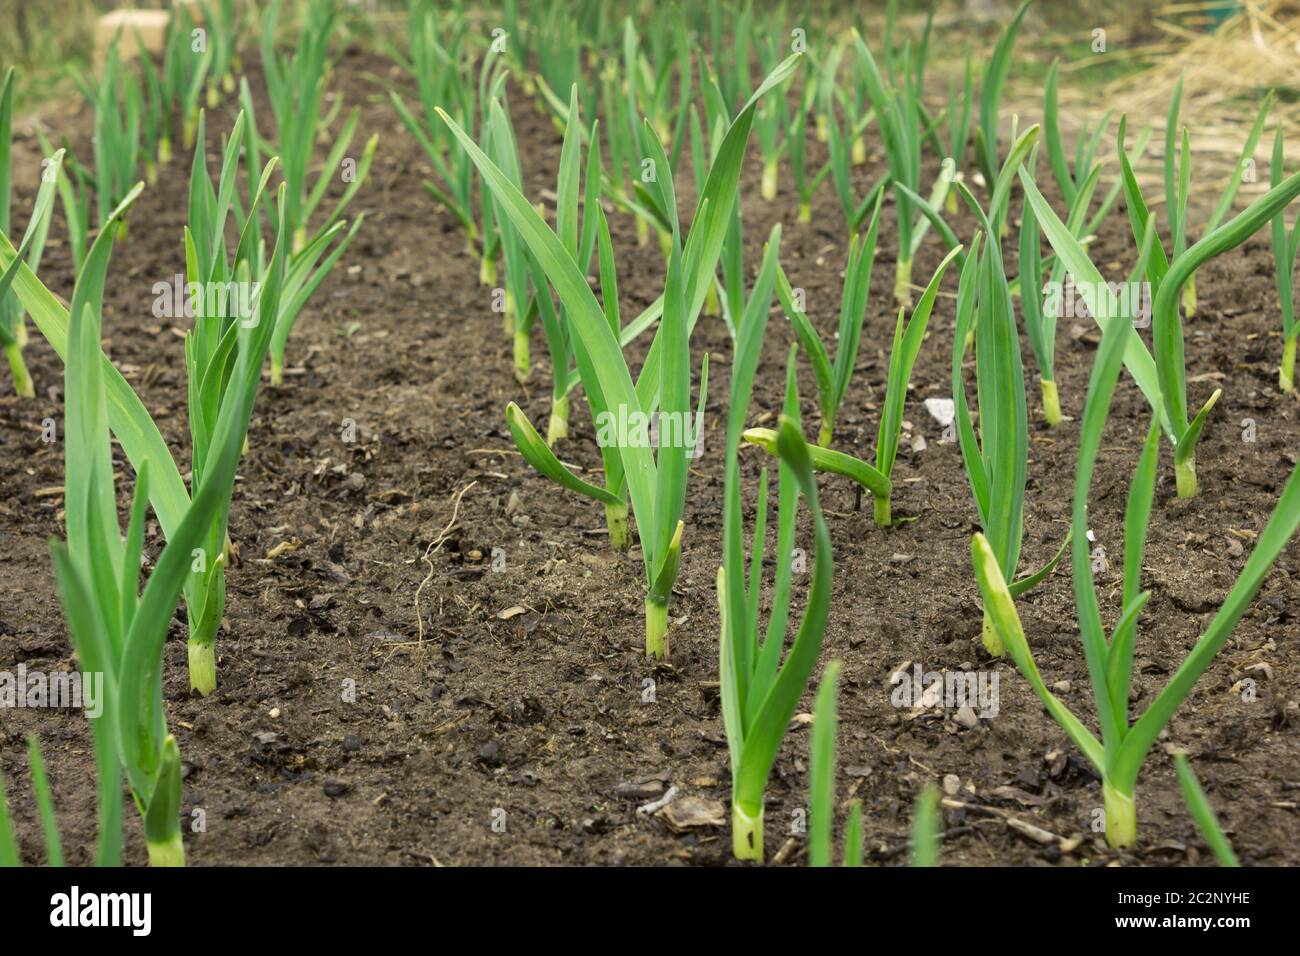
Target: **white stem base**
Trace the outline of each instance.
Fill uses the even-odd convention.
[[[1198,487],[1194,455],[1181,463],[1175,462],[1175,471],[1177,494],[1179,498],[1190,498],[1196,496]]]
[[[1103,783],[1103,795],[1107,842],[1112,848],[1121,848],[1132,846],[1136,841],[1136,824],[1135,801],[1132,794],[1124,794],[1107,783]]]
[[[733,803],[732,810],[733,854],[737,860],[750,860],[761,863],[764,858],[763,836],[764,832],[764,815],[761,806],[756,814],[747,813],[738,803]]]
[[[548,424],[547,445],[553,447],[556,441],[569,438],[568,420],[569,416],[569,401],[567,396],[553,400],[550,418]]]
[[[984,646],[990,655],[994,657],[1002,657],[1004,653],[1004,647],[1001,639],[997,632],[990,615],[985,610],[982,627],[982,638]]]
[[[1055,426],[1061,423],[1062,417],[1059,401],[1059,393],[1055,382],[1044,379],[1040,381],[1042,393],[1044,416],[1049,426]]]
[[[190,685],[192,690],[197,690],[200,694],[205,696],[213,692],[216,686],[216,671],[214,647],[213,643],[202,643],[191,640],[188,645],[188,654]]]
[[[149,862],[151,867],[185,867],[185,853],[179,830],[170,838],[162,842],[148,842],[147,847]]]
[[[896,275],[894,291],[895,300],[897,304],[910,306],[912,302],[911,282],[912,270],[912,260],[899,259],[896,266]]]
[[[605,504],[605,512],[611,549],[625,551],[630,548],[631,542],[628,518],[628,508],[626,504],[618,505]]]
[[[666,603],[661,604],[649,598],[645,601],[646,644],[646,656],[656,659],[664,659],[667,655],[667,617],[668,607]]]

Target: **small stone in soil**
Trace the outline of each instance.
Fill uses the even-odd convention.
[[[623,781],[617,784],[614,789],[615,795],[623,798],[643,800],[661,795],[664,790],[664,781],[657,779],[647,779],[640,781]]]
[[[498,766],[501,762],[499,751],[499,744],[494,740],[488,742],[480,748],[476,759],[485,766]]]
[[[722,827],[725,823],[726,809],[721,801],[692,796],[685,796],[664,807],[659,814],[672,829],[679,832],[690,828],[703,827]]]
[[[353,788],[351,784],[343,781],[330,779],[325,781],[322,788],[325,795],[332,798],[336,798],[341,797],[351,792]]]

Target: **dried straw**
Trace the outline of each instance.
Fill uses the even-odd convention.
[[[1163,40],[1135,49],[1135,56],[1153,61],[1152,67],[1103,87],[1098,103],[1090,104],[1086,94],[1071,98],[1071,112],[1081,109],[1096,122],[1107,108],[1129,115],[1131,131],[1149,123],[1155,130],[1138,173],[1143,180],[1160,178],[1167,112],[1175,83],[1183,77],[1180,121],[1191,134],[1193,173],[1193,194],[1211,205],[1233,171],[1263,95],[1275,88],[1300,89],[1300,4],[1292,0],[1247,0],[1215,32],[1204,32],[1212,12],[1225,6],[1224,0],[1169,3],[1157,8],[1151,24],[1165,36]],[[1237,201],[1266,192],[1273,128],[1281,121],[1289,140],[1300,125],[1300,113],[1294,105],[1274,101],[1267,129],[1256,150],[1257,175],[1254,182],[1243,182]],[[1062,89],[1062,113],[1066,112],[1065,93]]]

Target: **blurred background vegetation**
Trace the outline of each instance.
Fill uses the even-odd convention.
[[[1055,55],[1066,61],[1087,55],[1091,29],[1103,27],[1113,42],[1130,50],[1168,37],[1158,24],[1169,23],[1198,32],[1239,6],[1238,0],[1212,0],[1213,4],[1167,0],[1038,0],[1020,40],[1020,50],[1036,54],[1018,59],[1017,71],[1023,79],[1036,79]],[[69,68],[83,70],[90,66],[93,52],[94,23],[98,15],[122,8],[168,9],[174,0],[38,0],[1,0],[0,5],[0,68],[13,65],[20,69],[19,108],[67,93]],[[945,41],[951,41],[952,51],[937,49],[940,59],[947,53],[960,56],[961,42],[952,38],[973,35],[977,45],[987,35],[995,36],[1015,0],[901,0],[902,12],[921,15],[932,7],[936,10],[936,26],[946,26]],[[822,15],[850,9],[883,16],[885,0],[811,0],[806,6]],[[359,10],[404,10],[406,0],[339,0]],[[1143,66],[1132,58],[1111,60],[1094,79],[1114,79],[1117,73]],[[787,0],[786,6],[793,10],[803,5],[796,0]],[[659,0],[632,0],[630,7]],[[753,0],[760,6],[771,0]]]

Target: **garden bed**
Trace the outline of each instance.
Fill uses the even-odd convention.
[[[184,833],[191,864],[724,864],[732,860],[725,813],[731,782],[717,692],[718,617],[714,581],[720,554],[728,341],[721,319],[703,317],[693,342],[713,363],[702,456],[691,462],[682,571],[674,593],[668,663],[645,659],[640,559],[607,549],[599,507],[558,491],[514,452],[502,411],[514,399],[538,422],[550,408],[545,373],[523,388],[512,378],[510,343],[456,226],[425,194],[426,162],[377,85],[402,83],[391,62],[355,50],[342,59],[332,88],[362,108],[362,133],[382,135],[371,177],[350,211],[367,215],[357,239],[309,305],[288,347],[286,383],[260,393],[230,517],[237,557],[218,646],[219,689],[205,700],[188,692],[183,614],[178,611],[165,657],[165,709],[185,762],[184,811],[204,810],[205,831]],[[1159,744],[1138,781],[1139,845],[1111,851],[1095,828],[1101,785],[1009,661],[988,659],[980,640],[981,605],[970,567],[970,536],[979,527],[956,444],[945,441],[921,399],[948,396],[956,271],[950,269],[909,392],[892,530],[879,529],[847,479],[819,477],[835,554],[834,592],[822,660],[842,659],[838,794],[862,799],[867,861],[904,863],[913,802],[923,784],[959,778],[945,805],[943,864],[1196,864],[1206,853]],[[1217,609],[1271,512],[1300,448],[1296,401],[1275,388],[1279,325],[1268,235],[1263,233],[1201,271],[1199,313],[1187,323],[1190,405],[1223,388],[1198,454],[1201,496],[1176,499],[1166,450],[1144,565],[1149,589],[1134,667],[1134,700],[1149,703]],[[1291,547],[1160,743],[1188,750],[1243,863],[1300,864],[1300,717],[1295,702],[1300,553]],[[0,669],[72,667],[46,540],[62,533],[63,445],[42,443],[42,419],[62,420],[61,361],[39,340],[28,351],[38,399],[0,398],[0,577]],[[180,327],[152,314],[153,285],[181,270],[189,157],[178,157],[137,203],[110,266],[104,315],[106,346],[179,455],[187,446]],[[26,860],[42,858],[23,735],[38,734],[70,863],[89,863],[96,831],[91,734],[81,713],[15,710],[0,724],[0,761]],[[846,236],[834,192],[819,190],[810,224],[798,224],[788,189],[770,204],[759,199],[760,160],[751,146],[741,190],[748,262],[755,264],[772,223],[783,222],[782,262],[824,335],[835,329]],[[1117,614],[1122,509],[1150,410],[1126,373],[1118,389],[1093,484],[1093,533],[1114,567],[1097,575],[1105,614]],[[837,447],[864,457],[873,449],[892,325],[893,240],[880,243],[857,371],[837,424]],[[1058,548],[1067,530],[1079,424],[1051,428],[1032,418],[1024,564],[1038,566]],[[1067,567],[1019,602],[1043,676],[1077,712],[1093,713]],[[916,662],[926,671],[991,670],[1000,680],[999,714],[966,728],[951,710],[894,707],[890,674]],[[767,791],[768,846],[784,862],[799,862],[803,839],[780,851],[807,798],[807,727],[797,725],[784,742]],[[637,247],[630,218],[611,215],[624,315],[641,310],[662,289],[663,261],[656,243]],[[553,189],[561,138],[521,94],[512,109],[531,200]],[[1079,414],[1099,335],[1090,318],[1062,319],[1056,371],[1066,416]],[[762,353],[750,419],[779,412],[791,330],[776,309]],[[1111,278],[1123,278],[1135,247],[1121,205],[1107,220],[1091,255]],[[638,814],[670,788],[717,804],[718,824],[673,829],[672,814]],[[597,469],[592,419],[579,399],[561,459]],[[59,212],[41,278],[67,298],[73,277]],[[214,159],[235,112],[225,105],[208,116],[209,150]],[[932,234],[915,262],[914,280],[927,282],[942,253]],[[76,146],[87,141],[91,117],[82,110],[56,120]],[[765,454],[751,447],[741,455],[749,502]],[[812,375],[800,356],[804,420],[817,418]],[[146,861],[137,818],[128,813],[128,862]],[[875,142],[859,184],[873,183],[885,166]],[[1007,820],[1028,822],[1066,841],[1036,842]],[[17,177],[19,215],[30,209],[32,177]],[[145,551],[156,556],[162,537],[152,524]],[[811,549],[811,532],[801,519],[798,546]],[[956,232],[968,237],[974,221],[963,211]],[[34,137],[15,149],[36,162]]]

